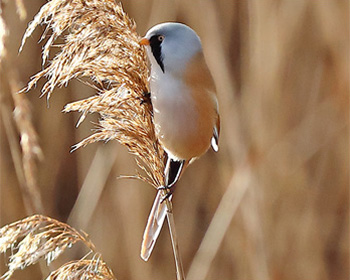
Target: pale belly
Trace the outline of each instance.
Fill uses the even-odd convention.
[[[212,108],[203,108],[207,103],[201,104],[200,100],[193,98],[193,96],[182,84],[169,80],[166,83],[159,85],[159,83],[155,84],[151,82],[151,94],[154,111],[154,118],[157,136],[167,152],[177,159],[188,159],[200,156],[208,150],[213,132],[214,120]]]

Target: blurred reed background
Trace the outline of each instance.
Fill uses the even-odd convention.
[[[210,1],[160,0],[140,1],[124,0],[123,9],[136,21],[141,36],[154,24],[165,21],[180,21],[193,27],[201,37],[207,61],[215,79],[220,106],[222,129],[219,154],[210,151],[188,169],[178,185],[174,201],[174,212],[185,271],[190,271],[190,279],[200,279],[208,268],[206,279],[349,279],[349,3],[345,0],[304,1],[284,0]],[[46,1],[38,0],[2,0],[1,4],[3,21],[0,26],[0,36],[5,35],[4,49],[0,42],[1,76],[1,190],[1,226],[39,211],[87,232],[99,251],[118,279],[175,279],[175,269],[168,230],[165,226],[148,264],[142,261],[139,254],[143,231],[156,191],[145,182],[116,178],[120,175],[134,175],[137,168],[133,157],[116,142],[94,144],[70,153],[71,146],[90,135],[98,116],[91,115],[78,129],[74,128],[80,115],[75,113],[66,114],[60,113],[66,103],[95,94],[92,89],[74,80],[68,87],[55,91],[48,106],[45,98],[39,99],[42,82],[28,94],[19,96],[12,94],[25,86],[31,76],[41,69],[41,44],[37,43],[43,30],[36,30],[19,56],[18,51],[26,26]],[[17,279],[41,279],[39,265],[16,274]],[[5,270],[4,262],[0,261],[1,275]],[[34,203],[28,200],[29,196],[36,198]],[[205,243],[197,253],[203,238]],[[20,132],[24,149],[20,145]],[[208,228],[214,216],[214,223]]]

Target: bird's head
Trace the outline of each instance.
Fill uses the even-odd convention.
[[[187,64],[197,53],[202,51],[202,48],[200,39],[194,30],[184,24],[172,22],[165,22],[157,25],[153,27],[146,33],[145,37],[141,39],[140,44],[146,46],[147,52],[151,62],[152,71],[160,70],[164,73],[169,73],[178,74],[183,72]]]

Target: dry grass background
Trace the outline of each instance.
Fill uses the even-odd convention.
[[[176,20],[186,23],[194,28],[202,39],[206,57],[216,83],[220,105],[222,128],[219,154],[209,152],[189,168],[179,184],[174,200],[174,212],[185,271],[190,273],[194,279],[201,279],[199,275],[208,268],[208,279],[349,279],[349,1],[294,1],[260,0],[238,1],[130,1],[123,1],[124,10],[136,21],[140,35],[157,22]],[[118,279],[175,279],[174,264],[168,231],[164,228],[149,262],[145,263],[138,257],[144,227],[155,193],[154,189],[145,183],[133,180],[117,179],[120,174],[135,174],[137,166],[132,156],[116,142],[91,144],[70,154],[71,146],[90,134],[93,126],[89,121],[97,122],[93,114],[76,130],[75,125],[79,118],[77,113],[61,114],[64,104],[95,94],[92,89],[78,82],[71,82],[69,87],[54,91],[47,109],[46,99],[38,99],[43,81],[39,82],[38,87],[23,97],[15,97],[12,93],[25,86],[31,76],[41,69],[41,45],[37,43],[42,31],[36,30],[25,46],[21,55],[17,54],[27,24],[45,2],[37,0],[1,1],[2,15],[8,30],[4,48],[6,52],[1,58],[1,123],[1,226],[31,214],[36,207],[26,200],[25,190],[31,190],[44,214],[49,215],[87,232],[103,257]],[[16,274],[16,279],[40,279],[39,266]],[[18,131],[25,131],[31,148],[23,159]],[[23,3],[27,15],[16,12],[16,5]],[[1,260],[1,274],[6,271]],[[222,235],[222,243],[216,244]],[[72,257],[79,252],[71,251]],[[21,166],[31,166],[29,170]]]

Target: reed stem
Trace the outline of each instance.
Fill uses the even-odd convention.
[[[176,268],[176,272],[177,280],[184,280],[185,278],[180,251],[179,249],[177,235],[176,231],[175,222],[172,209],[172,205],[171,201],[167,200],[167,205],[168,209],[167,214],[167,218],[169,229],[172,245],[175,260]]]

